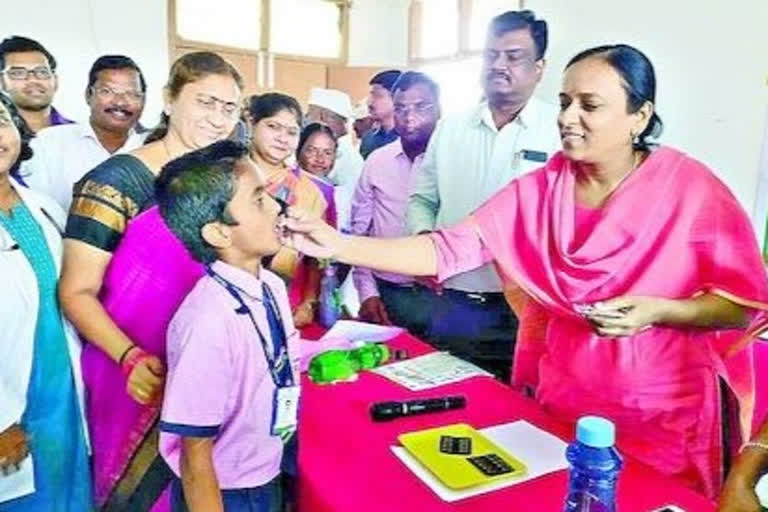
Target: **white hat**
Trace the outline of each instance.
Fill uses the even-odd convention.
[[[352,112],[352,116],[354,120],[366,119],[370,115],[368,101],[367,97],[360,100],[354,107]]]
[[[313,105],[325,108],[347,119],[351,119],[353,111],[351,101],[349,95],[341,91],[333,89],[317,88],[311,88],[308,105]]]

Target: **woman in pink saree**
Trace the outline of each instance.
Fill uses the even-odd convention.
[[[166,227],[154,204],[154,179],[166,163],[176,157],[230,136],[239,115],[243,82],[237,70],[218,55],[208,52],[196,52],[184,55],[173,64],[165,91],[166,102],[161,124],[148,138],[144,146],[128,154],[113,156],[92,170],[76,185],[66,230],[64,266],[59,291],[62,307],[86,342],[82,355],[83,377],[86,389],[86,409],[93,450],[94,494],[99,511],[169,511],[169,500],[163,494],[172,475],[158,453],[157,420],[159,416],[165,373],[165,333],[173,313],[203,272],[201,265],[193,261],[177,238]]]
[[[658,134],[662,124],[654,112],[655,80],[652,65],[640,51],[625,45],[594,48],[578,54],[565,69],[559,120],[563,149],[539,170],[511,182],[462,223],[428,235],[392,240],[347,238],[301,212],[291,212],[285,242],[319,257],[332,256],[346,263],[412,275],[435,275],[441,280],[493,260],[508,289],[508,298],[522,320],[513,365],[513,385],[533,387],[537,400],[555,417],[571,422],[586,414],[602,415],[616,422],[620,450],[714,498],[721,485],[727,449],[739,446],[725,442],[749,436],[754,386],[749,335],[768,303],[768,283],[749,219],[725,185],[701,163],[670,147],[649,148],[645,138]]]

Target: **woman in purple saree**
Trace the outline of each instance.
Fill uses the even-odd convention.
[[[208,51],[184,55],[173,64],[165,91],[166,104],[160,125],[144,146],[129,154],[115,155],[92,170],[76,186],[66,230],[65,259],[59,293],[62,307],[86,342],[82,357],[87,412],[93,450],[95,500],[100,510],[169,511],[169,503],[164,494],[171,473],[157,453],[157,420],[160,409],[165,371],[165,334],[171,315],[202,272],[161,220],[154,203],[154,179],[164,165],[173,158],[227,137],[233,130],[240,113],[242,79],[234,67],[219,56]]]

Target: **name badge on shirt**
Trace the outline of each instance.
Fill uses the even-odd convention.
[[[547,161],[548,156],[546,152],[531,150],[522,150],[522,159],[526,160],[543,163]]]
[[[273,414],[271,430],[271,435],[283,437],[292,433],[296,429],[300,388],[299,386],[289,386],[285,387],[278,387],[275,391],[273,403]]]

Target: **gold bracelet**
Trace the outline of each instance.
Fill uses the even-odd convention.
[[[749,441],[745,443],[744,443],[740,449],[740,453],[744,451],[747,448],[759,448],[765,451],[768,451],[768,443],[765,443],[757,441]]]

